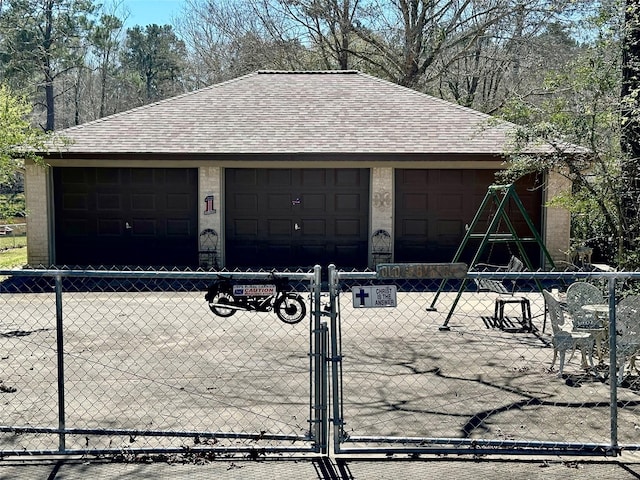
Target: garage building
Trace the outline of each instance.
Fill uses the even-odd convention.
[[[374,253],[376,232],[389,233],[389,260],[397,262],[449,262],[504,159],[513,125],[498,122],[484,114],[354,71],[306,72],[262,71],[58,132],[65,140],[45,156],[48,168],[27,164],[28,251],[30,265],[195,268],[301,268],[332,263],[343,269],[372,267],[376,260]],[[569,242],[569,215],[565,210],[543,207],[548,197],[564,185],[559,174],[543,179],[529,177],[518,182],[517,192],[553,257],[564,258]]]

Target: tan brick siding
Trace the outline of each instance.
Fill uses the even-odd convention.
[[[32,163],[26,164],[25,186],[27,217],[28,264],[32,266],[50,266],[52,262],[51,254],[50,241],[49,212],[51,207],[48,189],[49,169]]]
[[[394,237],[393,229],[394,213],[394,169],[389,167],[373,167],[371,171],[370,215],[370,232],[369,239],[375,230],[382,229],[386,230],[390,233],[392,240]],[[373,259],[371,253],[371,242],[369,242],[369,266],[373,268]]]
[[[218,234],[218,263],[221,268],[224,264],[224,260],[223,256],[224,248],[224,234],[221,223],[221,213],[223,209],[222,192],[222,168],[218,167],[207,167],[199,167],[198,206],[198,223],[199,221],[198,236],[204,229],[214,229]],[[208,196],[213,196],[213,205],[215,212],[206,213],[206,206],[205,201]]]
[[[546,211],[545,220],[545,229],[542,234],[546,247],[554,261],[566,261],[570,245],[570,227],[571,219],[570,214],[565,208],[551,207],[545,206]],[[543,202],[547,203],[562,191],[565,191],[571,187],[569,180],[557,173],[553,172],[548,174],[546,189],[543,196]]]

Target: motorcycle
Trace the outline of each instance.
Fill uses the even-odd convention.
[[[206,294],[205,298],[211,311],[216,315],[222,317],[230,317],[238,311],[274,312],[281,321],[288,324],[295,324],[301,321],[306,315],[306,305],[301,295],[291,289],[287,278],[273,276],[268,283],[261,283],[260,281],[241,283],[232,282],[229,278],[220,278],[210,285]]]

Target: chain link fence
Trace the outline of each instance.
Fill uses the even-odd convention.
[[[410,453],[611,455],[640,448],[640,376],[634,359],[640,343],[632,350],[620,343],[634,328],[623,328],[621,300],[634,298],[640,273],[466,273],[456,278],[382,278],[374,272],[343,272],[330,265],[328,282],[322,283],[320,266],[309,272],[136,272],[53,270],[2,271],[0,335],[0,455],[12,454],[193,452],[265,454],[279,452],[353,453]],[[566,309],[568,287],[577,283],[594,284],[602,295],[597,312],[602,328],[581,328],[579,336],[589,347],[584,354],[554,333],[551,311],[540,291],[547,290]],[[287,289],[286,300],[276,301],[278,278]],[[210,287],[221,279],[231,284],[231,293]],[[633,302],[624,315],[640,319],[640,309]],[[563,329],[575,330],[569,315]],[[560,375],[561,350],[566,354]],[[497,292],[500,283],[508,292]]]
[[[632,360],[627,362],[623,380],[618,386],[615,335],[602,342],[600,359],[593,349],[594,364],[583,363],[580,350],[567,349],[563,374],[559,376],[559,358],[551,368],[555,345],[563,346],[555,333],[540,290],[547,289],[562,301],[568,286],[579,281],[598,285],[607,304],[603,328],[616,332],[615,324],[606,325],[610,305],[614,322],[616,301],[632,292],[637,274],[556,273],[470,273],[458,280],[424,279],[379,279],[375,273],[334,271],[330,273],[332,311],[333,413],[335,451],[342,453],[467,453],[471,454],[508,453],[616,454],[621,448],[637,449],[640,444],[639,402],[640,378]],[[382,291],[382,303],[390,286],[397,292],[396,307],[365,308],[361,296]],[[508,292],[481,291],[480,278],[504,284]],[[571,318],[567,316],[564,328],[572,331]],[[593,331],[577,335],[589,337]]]
[[[230,452],[319,451],[317,439],[322,420],[315,408],[321,394],[315,385],[325,364],[315,356],[315,349],[324,347],[316,337],[318,315],[313,311],[314,290],[319,282],[315,272],[277,273],[232,272],[220,274],[165,272],[90,272],[46,271],[0,272],[5,280],[0,283],[0,362],[2,366],[0,377],[0,449],[3,455],[24,453],[179,452],[200,450]],[[246,304],[224,317],[215,315],[204,297],[208,287],[222,277],[238,284],[271,283],[274,277],[286,277],[294,295],[303,301],[304,317],[297,324],[286,324],[277,317],[270,303],[262,303],[262,311],[251,310]]]

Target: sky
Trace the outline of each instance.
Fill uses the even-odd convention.
[[[171,24],[173,17],[176,17],[181,11],[185,0],[122,0],[122,6],[129,10],[130,15],[126,23],[127,27],[131,27],[135,25],[145,26],[154,23],[160,25]]]

